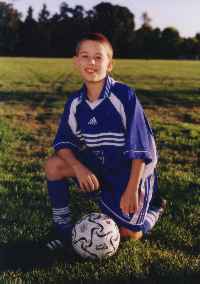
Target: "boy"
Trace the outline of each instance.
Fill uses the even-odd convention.
[[[99,190],[101,195],[100,205],[102,212],[112,217],[119,226],[121,237],[128,237],[139,239],[153,228],[164,208],[164,202],[155,195],[157,184],[155,173],[155,168],[157,161],[156,147],[151,129],[140,104],[133,90],[124,84],[115,81],[108,75],[112,68],[113,49],[107,38],[100,33],[91,33],[79,41],[74,59],[76,66],[84,82],[83,88],[72,94],[67,101],[54,142],[55,155],[48,159],[45,168],[48,184],[48,191],[52,205],[54,225],[58,236],[58,240],[48,244],[50,249],[54,249],[70,236],[72,227],[70,215],[68,189],[68,178],[75,178],[78,182],[81,191],[91,194]]]

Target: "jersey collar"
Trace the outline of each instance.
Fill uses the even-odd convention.
[[[115,82],[113,78],[109,76],[107,76],[105,80],[104,86],[99,97],[99,99],[103,99],[108,97],[110,94],[111,88],[114,83]],[[80,98],[81,100],[85,99],[86,101],[87,97],[87,89],[85,85],[86,84],[84,84],[81,89],[80,92]]]

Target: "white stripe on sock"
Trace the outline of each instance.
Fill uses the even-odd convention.
[[[67,224],[71,222],[71,218],[66,216],[67,217],[63,218],[60,216],[53,216],[53,221],[57,224]]]
[[[70,208],[67,206],[68,207],[58,208],[52,208],[52,212],[57,214],[61,214],[68,213],[70,212]]]

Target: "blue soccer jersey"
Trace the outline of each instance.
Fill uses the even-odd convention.
[[[63,148],[68,148],[76,152],[85,147],[89,148],[100,160],[105,172],[107,172],[105,180],[113,186],[114,192],[104,189],[102,195],[102,205],[106,212],[111,215],[124,225],[128,224],[128,227],[140,230],[142,225],[151,199],[154,186],[154,171],[157,161],[156,147],[152,131],[145,115],[142,107],[135,94],[134,90],[124,84],[115,81],[108,75],[103,89],[98,100],[94,102],[90,102],[87,97],[86,87],[84,86],[78,91],[71,95],[65,105],[65,107],[54,142],[54,149],[57,151]],[[139,207],[138,213],[128,216],[124,216],[119,207],[120,197],[128,182],[130,172],[131,162],[134,159],[142,159],[145,163],[145,168],[141,184]]]

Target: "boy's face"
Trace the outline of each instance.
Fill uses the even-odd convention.
[[[80,74],[85,82],[98,82],[102,80],[106,77],[108,72],[112,70],[112,59],[109,57],[108,52],[108,47],[96,41],[90,40],[86,40],[81,43],[78,53],[75,57],[75,64],[80,73]]]

